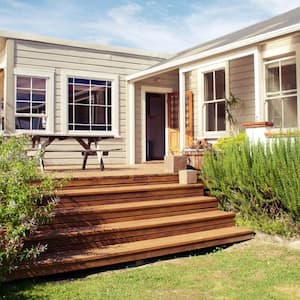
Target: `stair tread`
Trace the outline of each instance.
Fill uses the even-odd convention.
[[[150,228],[154,227],[167,226],[185,223],[195,222],[199,222],[213,219],[234,217],[236,215],[231,212],[225,212],[217,210],[212,211],[172,216],[160,217],[148,219],[135,220],[103,224],[84,227],[79,227],[65,228],[56,230],[44,231],[39,234],[39,233],[32,237],[34,240],[42,238],[72,237],[78,237],[82,235],[97,233],[115,232],[119,232],[127,230],[133,230]]]
[[[217,202],[216,197],[206,196],[194,196],[192,197],[186,197],[158,200],[150,200],[144,201],[130,202],[110,204],[103,204],[90,206],[70,208],[59,208],[55,213],[56,215],[79,214],[88,213],[92,213],[94,212],[101,213],[124,211],[142,209],[161,207],[168,207],[174,205],[182,205],[202,203],[211,202]]]
[[[202,183],[190,184],[186,185],[177,183],[166,183],[162,184],[146,184],[130,186],[108,187],[92,187],[76,189],[64,189],[58,190],[56,194],[61,197],[66,196],[90,195],[102,193],[100,194],[108,194],[112,193],[116,194],[123,193],[129,193],[158,190],[167,190],[182,189],[199,187],[199,189],[204,187]]]
[[[253,231],[242,227],[231,226],[226,228],[216,229],[198,232],[165,237],[119,244],[106,246],[102,248],[94,248],[83,252],[82,250],[73,250],[65,252],[57,252],[55,256],[51,255],[51,257],[44,256],[44,258],[36,262],[35,261],[35,266],[40,265],[50,265],[54,263],[72,263],[76,262],[94,260],[131,254],[173,247],[178,247],[184,245],[204,242],[238,236],[249,235],[253,234]]]

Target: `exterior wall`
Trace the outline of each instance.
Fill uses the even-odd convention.
[[[248,122],[255,122],[255,101],[254,78],[254,63],[253,56],[248,56],[241,58],[229,61],[229,90],[232,94],[240,99],[239,105],[233,110],[233,114],[237,121],[236,127],[239,129],[242,129],[242,124]]]
[[[65,83],[61,83],[61,72],[68,70],[76,70],[81,71],[96,72],[100,74],[117,75],[119,78],[119,128],[120,138],[115,140],[109,140],[101,142],[101,148],[121,148],[121,151],[111,152],[106,160],[110,163],[126,163],[127,159],[127,152],[126,154],[128,133],[127,126],[127,93],[125,76],[147,68],[161,61],[162,58],[150,56],[110,51],[106,49],[102,51],[90,49],[37,42],[20,40],[15,40],[14,55],[14,67],[20,69],[49,70],[55,73],[54,78],[55,91],[54,98],[54,109],[55,113],[54,132],[61,133],[64,122],[61,109],[62,101],[67,101],[67,99],[62,99],[62,89]],[[82,162],[81,155],[78,153],[48,153],[49,159],[45,160],[47,164],[76,164]],[[63,141],[49,147],[67,148],[74,149],[74,143],[67,141]],[[8,98],[10,106],[14,107],[14,97]],[[91,158],[92,162],[97,163],[96,158]]]
[[[146,142],[143,140],[143,136],[142,131],[144,127],[145,121],[142,116],[142,99],[141,95],[143,86],[150,86],[156,88],[166,88],[173,89],[174,92],[178,92],[179,86],[179,81],[178,70],[176,70],[143,80],[135,83],[135,117],[136,115],[135,122],[135,151],[136,163],[141,163],[143,155],[142,153],[144,148],[142,144]]]

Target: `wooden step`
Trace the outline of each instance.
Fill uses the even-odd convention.
[[[55,256],[51,255],[30,264],[20,266],[17,272],[14,272],[7,280],[11,280],[29,277],[33,277],[61,273],[115,264],[171,254],[205,248],[227,244],[246,240],[253,238],[253,231],[246,229],[232,226],[218,229],[172,236],[108,246],[101,248],[88,249],[84,252],[80,251],[57,252]]]
[[[64,190],[57,193],[61,200],[58,204],[58,208],[70,208],[75,205],[76,207],[103,204],[109,204],[127,202],[132,202],[154,200],[171,199],[177,197],[183,197],[202,196],[204,193],[203,188],[203,184],[193,184],[189,185],[173,184],[161,184],[157,185],[149,185],[117,187],[101,188],[90,188],[78,190]]]
[[[85,227],[68,228],[50,231],[43,231],[34,235],[31,239],[31,244],[35,241],[44,244],[48,244],[48,251],[56,251],[59,249],[69,250],[74,249],[84,249],[99,246],[124,243],[132,241],[143,240],[186,233],[226,227],[234,225],[234,213],[223,212],[215,210],[213,211],[168,217],[164,217],[148,219],[114,223]]]
[[[78,188],[94,186],[102,187],[113,186],[128,185],[126,186],[132,185],[149,184],[172,183],[178,183],[178,174],[169,174],[164,174],[139,175],[108,176],[88,177],[78,177],[72,178],[64,184],[64,188],[68,189],[73,188]]]
[[[61,227],[68,227],[73,225],[80,226],[94,225],[98,224],[115,222],[116,220],[121,221],[127,221],[141,219],[146,219],[156,217],[168,216],[182,214],[186,214],[196,212],[212,210],[217,208],[217,201],[215,197],[201,196],[196,196],[192,197],[158,200],[133,202],[110,204],[107,204],[91,206],[86,206],[56,209],[54,212],[55,216],[50,225],[45,225],[53,229],[58,226]]]
[[[57,191],[57,196],[62,197],[71,197],[85,195],[85,196],[98,195],[98,194],[105,195],[131,193],[146,192],[150,191],[171,190],[183,190],[193,188],[203,189],[203,184],[198,183],[194,184],[188,184],[190,185],[175,183],[167,184],[146,184],[130,186],[105,187],[89,187],[78,189],[67,189],[65,188]]]

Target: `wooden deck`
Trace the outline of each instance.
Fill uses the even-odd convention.
[[[27,246],[38,243],[47,244],[49,249],[33,263],[21,265],[17,271],[10,276],[9,280],[61,273],[121,263],[226,244],[251,239],[254,233],[250,230],[236,227],[234,223],[234,214],[217,210],[217,201],[214,197],[204,196],[203,184],[183,185],[178,184],[178,175],[164,173],[162,164],[156,163],[130,167],[126,166],[109,169],[103,172],[96,170],[79,171],[75,169],[67,172],[57,171],[52,173],[57,177],[73,174],[77,176],[57,193],[61,200],[55,210],[55,216],[51,224],[40,226],[38,231],[31,239],[26,242]]]

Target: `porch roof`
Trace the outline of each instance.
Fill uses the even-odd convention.
[[[228,51],[255,44],[273,38],[295,32],[300,30],[300,7],[297,8],[264,21],[245,28],[241,30],[234,32],[183,51],[160,63],[143,71],[127,76],[127,80],[136,80],[144,78],[149,75],[153,75],[160,72],[173,69],[181,65]]]

